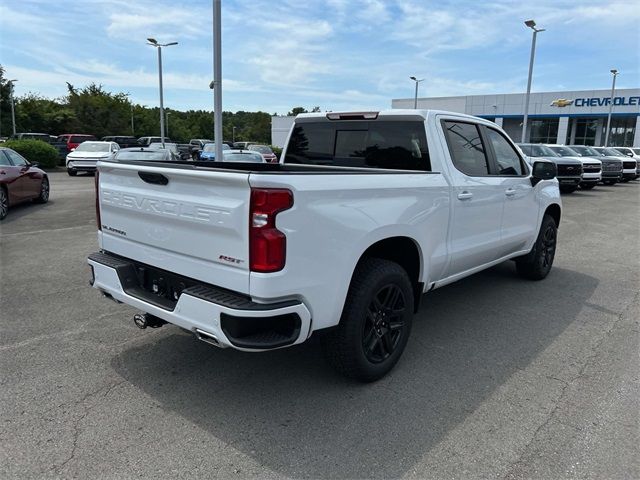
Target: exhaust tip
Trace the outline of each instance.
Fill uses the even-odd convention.
[[[195,329],[195,333],[197,338],[202,341],[209,344],[219,347],[221,346],[216,336],[212,334],[199,329]]]

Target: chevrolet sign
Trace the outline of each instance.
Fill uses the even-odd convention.
[[[551,102],[550,106],[563,107],[565,107],[573,104],[573,100],[562,99],[558,99]]]

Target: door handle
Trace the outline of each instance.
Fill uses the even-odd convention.
[[[459,193],[457,197],[460,200],[468,200],[472,198],[473,196],[472,192],[464,191],[460,193]]]
[[[508,197],[514,196],[516,194],[516,190],[512,188],[510,188],[505,191],[505,195]]]

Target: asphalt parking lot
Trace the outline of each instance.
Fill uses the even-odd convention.
[[[510,262],[426,295],[403,358],[391,375],[374,384],[362,385],[340,378],[324,363],[317,341],[267,354],[250,354],[212,348],[172,326],[142,331],[133,326],[131,308],[108,301],[87,285],[86,255],[96,250],[93,177],[71,177],[59,172],[51,174],[51,202],[14,208],[0,225],[0,478],[66,477],[85,478],[171,477],[274,478],[640,478],[640,410],[639,325],[640,311],[640,184],[633,182],[565,195],[556,266],[544,282],[521,281]]]

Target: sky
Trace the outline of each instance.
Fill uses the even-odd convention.
[[[420,85],[420,96],[445,96],[525,92],[531,40],[531,32],[522,22],[532,17],[545,32],[538,34],[532,91],[610,89],[612,68],[619,69],[618,88],[640,87],[640,7],[637,0],[539,0],[533,1],[363,0],[222,0],[223,110],[263,111],[284,114],[296,106],[336,111],[391,108],[391,98],[413,98],[415,84],[408,77],[425,78]],[[208,86],[212,78],[212,0],[0,0],[0,63],[5,67],[7,77],[19,79],[15,86],[16,97],[31,91],[52,99],[66,94],[66,81],[78,87],[95,82],[114,92],[127,92],[134,103],[150,106],[158,105],[157,53],[146,41],[147,37],[180,44],[163,49],[165,107],[176,109],[213,109],[213,95]]]

